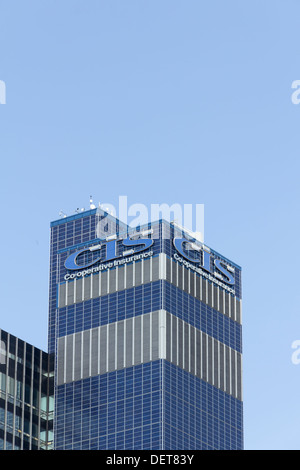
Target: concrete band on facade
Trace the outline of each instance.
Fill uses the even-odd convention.
[[[65,307],[113,293],[159,280],[164,280],[184,291],[188,294],[240,324],[242,323],[242,301],[236,297],[230,294],[216,284],[214,284],[170,258],[166,254],[162,253],[159,255],[107,270],[102,272],[59,284],[58,289],[58,308]]]
[[[57,386],[72,382],[130,367],[160,359],[164,359],[229,394],[235,398],[242,400],[242,357],[240,353],[164,310],[160,310],[65,336],[58,339],[57,366]]]

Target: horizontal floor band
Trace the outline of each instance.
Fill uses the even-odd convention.
[[[88,300],[111,294],[152,282],[160,280],[165,280],[186,293],[206,304],[237,322],[241,325],[242,319],[242,302],[237,298],[216,285],[208,281],[199,275],[169,258],[164,253],[154,257],[111,269],[63,283],[58,286],[58,309]]]
[[[164,310],[153,312],[123,320],[62,337],[58,339],[57,364],[57,385],[68,383],[159,359],[165,359],[183,369],[237,398],[242,401],[242,355],[219,341]]]

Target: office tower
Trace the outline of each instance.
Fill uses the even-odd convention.
[[[243,449],[243,438],[241,303],[241,268],[215,251],[203,245],[188,232],[171,223],[161,220],[133,229],[121,223],[99,209],[94,209],[51,222],[49,339],[49,352],[55,354],[55,400],[54,449],[145,449],[156,450]]]
[[[47,450],[52,448],[53,440],[53,411],[54,383],[53,379],[54,365],[53,357],[20,339],[0,329],[0,450]]]

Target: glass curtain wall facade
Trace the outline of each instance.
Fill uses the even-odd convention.
[[[163,220],[132,230],[123,225],[99,224],[105,220],[105,214],[98,209],[55,221],[51,225],[49,352],[55,354],[55,398],[54,449],[143,449],[158,450],[243,449],[241,282],[241,268],[212,250],[205,248],[188,234]]]
[[[54,361],[52,356],[0,329],[0,450],[44,450],[51,449],[53,444],[54,374]]]

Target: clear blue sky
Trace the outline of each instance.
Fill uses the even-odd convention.
[[[299,435],[300,405],[299,397],[300,367],[292,363],[292,342],[300,338],[299,239],[299,157],[300,107],[291,102],[292,82],[300,79],[300,3],[296,0],[186,0],[64,0],[58,1],[20,0],[0,2],[0,79],[6,83],[6,105],[0,105],[1,207],[1,328],[43,349],[47,350],[48,301],[49,223],[57,218],[61,209],[71,215],[77,207],[88,207],[90,194],[97,201],[117,204],[119,195],[128,195],[128,203],[205,204],[205,240],[207,244],[243,267],[243,296],[245,449],[300,449]]]

